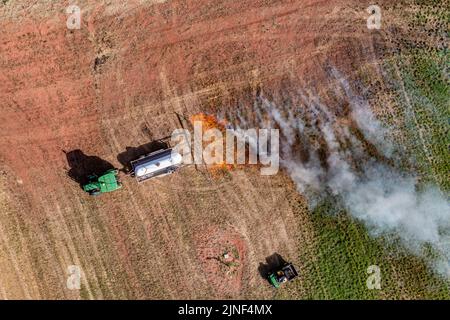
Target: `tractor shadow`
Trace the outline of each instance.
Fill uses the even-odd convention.
[[[127,173],[131,171],[130,162],[137,159],[142,156],[156,151],[162,149],[167,149],[170,145],[162,140],[155,140],[155,141],[136,147],[126,147],[126,150],[117,156],[117,160],[122,164],[123,168],[122,170]]]
[[[278,253],[275,253],[265,259],[267,263],[260,263],[258,269],[260,276],[264,279],[270,283],[269,279],[268,278],[271,273],[276,271],[280,269],[287,263]]]
[[[96,156],[89,156],[85,154],[80,150],[78,149],[67,152],[63,150],[66,155],[67,161],[70,168],[67,173],[70,178],[80,184],[80,188],[81,187],[88,182],[88,176],[94,174],[100,176],[106,171],[110,169],[114,169],[114,167],[111,163]]]

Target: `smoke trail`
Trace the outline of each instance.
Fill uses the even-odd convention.
[[[312,208],[325,199],[332,199],[355,218],[364,223],[372,236],[392,236],[399,240],[414,254],[425,257],[431,246],[435,255],[432,261],[427,260],[439,274],[450,278],[450,206],[437,187],[427,186],[418,191],[416,178],[413,174],[403,172],[398,165],[402,159],[396,154],[394,145],[389,142],[387,129],[374,116],[367,101],[353,92],[348,81],[335,70],[331,70],[335,93],[342,101],[330,108],[326,105],[313,93],[307,93],[301,90],[297,93],[295,101],[279,104],[260,96],[251,113],[246,116],[241,113],[236,121],[236,127],[278,127],[281,132],[281,164],[296,184],[299,192],[307,196]]]

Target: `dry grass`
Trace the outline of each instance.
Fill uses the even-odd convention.
[[[319,212],[311,216],[303,198],[282,172],[273,177],[261,177],[257,168],[238,168],[214,179],[202,168],[186,167],[176,174],[140,184],[127,177],[123,190],[97,198],[88,198],[67,175],[68,163],[63,151],[81,149],[85,154],[98,156],[116,167],[124,165],[115,157],[129,147],[135,147],[166,137],[180,125],[173,112],[189,117],[200,112],[216,112],[250,102],[258,90],[263,89],[268,95],[309,82],[326,83],[325,64],[332,63],[351,76],[368,75],[368,79],[380,79],[377,43],[385,41],[365,29],[363,5],[358,1],[220,1],[211,6],[209,1],[189,1],[186,11],[182,1],[152,2],[114,2],[109,6],[102,2],[80,1],[88,17],[79,33],[65,30],[64,6],[52,2],[23,2],[11,0],[4,6],[0,5],[0,49],[4,63],[0,65],[1,92],[0,138],[0,298],[74,299],[285,298],[448,298],[448,285],[430,275],[422,262],[387,248],[383,244],[368,237],[364,228],[344,215],[331,217]],[[259,264],[276,252],[299,267],[301,277],[276,292],[258,273]],[[218,252],[235,249],[240,257],[230,275],[213,261],[205,261],[204,251]],[[366,266],[379,262],[384,274],[383,291],[376,292],[365,290]],[[80,292],[66,289],[67,266],[80,265],[84,273]],[[392,93],[382,89],[379,101],[391,101]],[[385,111],[388,118],[398,111],[394,104]],[[397,132],[400,139],[406,139],[401,127]]]

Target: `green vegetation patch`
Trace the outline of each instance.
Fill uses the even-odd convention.
[[[391,240],[380,238],[376,239],[370,236],[368,230],[361,224],[346,214],[329,215],[329,205],[322,205],[313,212],[312,219],[317,236],[317,259],[310,263],[306,263],[306,270],[301,270],[304,282],[308,289],[306,299],[313,299],[446,299],[450,299],[449,282],[432,274],[422,259],[410,255],[397,244]],[[368,267],[374,265],[380,268],[381,289],[369,289],[366,282],[373,273],[369,273]]]

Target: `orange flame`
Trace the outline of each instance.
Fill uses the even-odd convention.
[[[210,129],[217,129],[221,131],[224,137],[225,137],[226,127],[226,121],[221,121],[217,119],[214,115],[200,113],[190,116],[190,120],[192,124],[197,121],[202,122],[202,131],[204,132]],[[213,176],[219,175],[225,173],[234,168],[234,165],[228,164],[227,165],[223,159],[223,162],[209,166],[209,168]],[[224,150],[226,150],[225,147],[225,139],[224,140]],[[222,158],[225,159],[225,154]]]
[[[214,128],[221,130],[223,132],[225,132],[226,123],[224,121],[220,121],[213,115],[212,115],[201,113],[193,115],[190,118],[191,123],[195,123],[193,122],[198,121],[202,122],[203,131],[204,130],[206,130]]]

